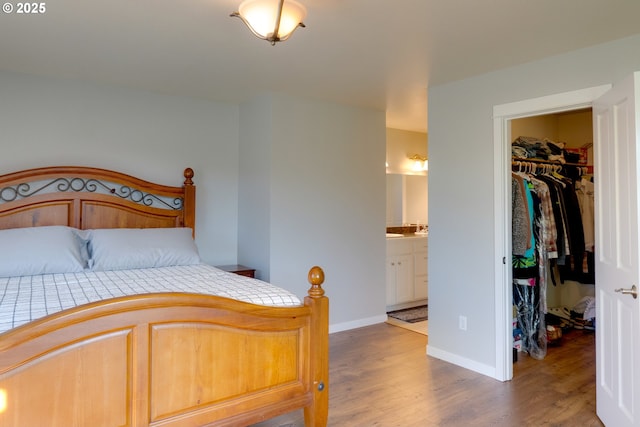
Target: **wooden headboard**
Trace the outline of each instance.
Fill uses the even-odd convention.
[[[0,176],[0,229],[55,225],[65,225],[81,229],[112,228],[154,228],[189,227],[195,230],[195,186],[192,180],[194,173],[191,168],[185,169],[183,186],[177,187],[156,184],[121,173],[104,169],[73,166],[59,166],[25,170]]]

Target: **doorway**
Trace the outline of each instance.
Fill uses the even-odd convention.
[[[640,269],[638,255],[640,251],[638,236],[640,227],[637,149],[640,143],[640,72],[635,72],[613,85],[608,85],[494,107],[495,204],[496,210],[495,249],[503,257],[496,264],[496,306],[505,308],[496,310],[496,319],[502,318],[504,323],[496,323],[496,340],[500,344],[496,349],[496,379],[510,380],[514,374],[507,357],[510,351],[507,319],[511,311],[511,265],[507,266],[507,256],[510,252],[510,212],[507,208],[510,197],[506,187],[510,164],[507,160],[510,137],[510,122],[513,118],[592,107],[593,111],[596,181],[596,234],[597,243],[595,260],[598,328],[596,339],[596,404],[598,417],[605,423],[611,425],[640,426],[637,408],[637,397],[640,384],[640,371],[636,369],[633,355],[640,353],[639,333],[640,323],[637,289]]]
[[[494,188],[496,196],[495,217],[495,254],[502,254],[497,260],[495,268],[495,303],[497,308],[495,317],[496,333],[496,379],[507,381],[513,379],[512,352],[512,304],[513,300],[511,258],[512,249],[511,236],[511,165],[511,121],[515,119],[591,108],[593,101],[610,89],[611,85],[602,86],[501,105],[494,107]]]
[[[581,334],[593,335],[594,323],[595,311],[594,236],[593,111],[589,108],[520,118],[510,120],[512,140],[512,179],[518,194],[512,202],[519,210],[512,207],[513,225],[513,248],[514,256],[514,311],[514,348],[525,351],[521,356],[540,360],[574,340],[581,341]],[[523,191],[531,195],[531,201],[536,200],[533,216],[536,226],[532,228],[526,208],[533,208]],[[533,266],[523,267],[533,259],[540,260]],[[595,353],[595,343],[588,340],[594,347],[586,350]]]

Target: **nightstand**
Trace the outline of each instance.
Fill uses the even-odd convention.
[[[220,265],[215,267],[228,272],[229,272],[248,277],[255,278],[255,269],[252,269],[243,265]]]

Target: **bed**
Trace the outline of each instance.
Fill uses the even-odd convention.
[[[323,291],[324,272],[315,266],[307,274],[311,286],[303,301],[287,306],[258,304],[223,296],[181,291],[163,291],[105,298],[32,319],[0,333],[0,426],[18,427],[49,426],[246,426],[293,410],[304,409],[305,426],[326,426],[328,409],[328,300]],[[165,229],[185,230],[195,236],[195,198],[194,171],[186,168],[183,185],[174,187],[156,184],[119,172],[87,167],[47,167],[0,175],[0,231],[8,233],[72,231],[82,243],[86,237],[93,256],[97,253],[97,232],[118,233],[133,230],[155,233]],[[89,260],[81,272],[65,273],[64,277],[90,275],[110,275],[110,271],[92,272],[98,260]],[[42,276],[55,283],[60,275],[31,269],[27,280],[43,283]],[[228,281],[253,280],[224,272]],[[152,274],[171,267],[151,267]],[[39,286],[52,292],[49,282]],[[48,238],[56,243],[63,238]]]

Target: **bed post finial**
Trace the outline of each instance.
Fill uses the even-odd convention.
[[[192,180],[194,176],[194,172],[192,168],[186,168],[184,171],[184,175],[185,179],[183,187],[184,191],[183,210],[183,221],[182,226],[192,228],[192,234],[195,238],[195,217],[196,203],[195,196],[196,188]]]
[[[192,179],[194,176],[194,172],[192,168],[186,168],[184,171],[184,176],[185,178],[184,185],[193,185],[193,183]]]
[[[321,286],[324,281],[324,272],[321,267],[317,266],[313,266],[310,270],[308,274],[308,282],[312,285],[308,292],[308,295],[313,298],[317,298],[322,297],[325,293],[324,289]]]

